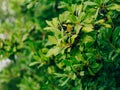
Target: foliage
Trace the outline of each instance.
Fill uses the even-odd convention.
[[[0,41],[0,52],[1,58],[8,58],[13,60],[13,64],[10,65],[7,69],[3,70],[0,74],[1,81],[0,82],[0,89],[5,90],[119,90],[120,88],[119,84],[120,84],[119,72],[120,68],[120,25],[119,27],[120,19],[120,1],[118,0],[70,0],[70,2],[67,0],[56,1],[51,0],[47,1],[48,0],[33,0],[23,1],[19,4],[18,4],[21,8],[14,9],[16,3],[19,3],[15,0],[12,0],[11,6],[16,12],[17,18],[16,16],[14,21],[10,24],[9,22],[3,22],[0,27],[2,28],[0,32],[8,36],[3,40],[2,38]],[[22,11],[20,12],[16,11],[18,10]]]

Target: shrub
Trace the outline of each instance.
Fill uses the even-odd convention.
[[[43,49],[46,50],[46,48],[48,52],[44,54],[48,59],[49,60],[47,60],[43,58],[39,61],[41,66],[47,66],[47,70],[49,74],[53,76],[53,79],[55,79],[59,89],[66,90],[66,89],[77,90],[112,90],[116,90],[120,89],[119,84],[119,80],[120,78],[118,77],[120,66],[119,68],[120,60],[120,29],[119,25],[116,23],[120,22],[119,15],[120,10],[119,1],[108,1],[110,0],[101,1],[95,0],[94,2],[90,1],[84,1],[80,3],[82,4],[73,4],[71,5],[65,4],[65,8],[67,8],[68,9],[57,17],[52,19],[52,21],[47,21],[45,22],[49,25],[44,29],[47,31],[53,33],[50,35],[48,35],[48,41],[45,46],[47,46]]]
[[[38,0],[34,1],[30,0],[26,1],[22,0],[24,1],[21,6],[21,8],[16,9],[17,13],[14,15],[20,15],[14,19],[16,20],[13,23],[3,22],[0,27],[3,29],[0,32],[9,36],[4,40],[0,39],[0,54],[3,59],[5,57],[13,60],[13,63],[6,69],[0,72],[0,79],[1,77],[0,85],[0,89],[5,90],[65,90],[119,90],[120,88],[119,86],[120,82],[119,74],[120,66],[119,67],[120,61],[120,25],[119,27],[120,19],[120,5],[119,7],[120,1],[116,0],[115,1],[111,0],[70,0],[69,2],[66,0],[62,0],[58,2],[55,2],[51,0],[48,2],[47,0],[41,1]],[[16,1],[12,0],[13,3],[20,5]],[[39,6],[43,7],[39,11]],[[17,10],[22,10],[19,13]],[[48,12],[50,14],[45,14]],[[56,11],[59,10],[59,12]]]

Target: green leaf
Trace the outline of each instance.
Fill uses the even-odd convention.
[[[48,68],[48,72],[49,74],[53,74],[55,71],[54,66],[49,66]]]
[[[92,6],[97,5],[97,3],[91,1],[87,1],[85,2],[84,3],[84,4]]]
[[[93,72],[96,73],[101,69],[103,65],[101,64],[100,64],[97,66],[98,65],[94,66],[98,68],[93,68]]]
[[[77,35],[80,31],[82,27],[82,25],[77,25],[76,24],[75,29]]]
[[[64,64],[67,66],[71,66],[71,62],[68,60],[64,60]]]
[[[80,76],[84,76],[84,71],[80,71]]]
[[[29,66],[33,66],[37,64],[40,64],[40,62],[36,61],[37,62],[33,62],[29,64]]]
[[[79,16],[80,16],[82,11],[83,5],[81,4],[77,7],[79,8],[76,8],[78,15]]]
[[[69,78],[68,78],[60,85],[63,86],[68,82]]]
[[[112,4],[108,6],[108,10],[115,10],[120,12],[120,5],[113,3],[115,4]]]
[[[65,66],[64,62],[60,61],[62,62],[60,62],[56,64],[59,69],[63,69],[64,64]]]
[[[66,22],[64,21],[68,20],[68,15],[69,17],[70,13],[69,11],[65,11],[65,12],[59,15],[59,18],[60,22]],[[64,17],[64,18],[63,19],[63,17]]]
[[[73,35],[71,38],[71,43],[74,43],[75,39],[77,36],[78,35]]]
[[[93,26],[91,24],[87,24],[83,27],[82,31],[88,33],[92,31],[93,31]]]
[[[58,42],[55,36],[48,36],[48,40],[53,44],[58,44]]]
[[[71,78],[73,80],[75,80],[77,77],[75,73],[74,73]]]
[[[55,28],[56,27],[57,28],[58,27],[58,23],[59,23],[57,18],[54,18],[53,17],[52,22]]]
[[[71,72],[71,67],[70,66],[66,66],[66,68],[64,68],[64,71],[67,72]]]
[[[28,35],[29,34],[25,34],[24,36],[23,34],[22,41],[25,41],[27,39]]]
[[[96,13],[94,17],[95,17],[95,21],[97,19],[99,12],[99,8],[97,8]]]
[[[33,3],[31,3],[27,5],[27,8],[30,9],[33,7]]]
[[[105,20],[103,19],[101,19],[97,21],[96,20],[95,24],[104,24],[105,22]]]
[[[105,0],[102,2],[107,3],[109,2],[109,0]]]
[[[113,42],[114,44],[118,42],[117,41],[120,37],[120,26],[119,26],[117,27],[116,27],[114,31],[112,36],[113,38]]]
[[[48,51],[47,56],[48,57],[52,56],[53,54],[55,56],[60,53],[61,50],[62,49],[56,46],[52,48]]]
[[[97,63],[93,63],[91,66],[91,68],[98,68],[99,66],[99,64]]]
[[[86,14],[84,13],[86,12],[81,12],[80,17],[79,15],[78,19],[81,23],[84,19]]]
[[[89,42],[94,42],[94,41],[93,37],[89,35],[85,35],[85,37],[83,37],[83,43],[87,44]]]
[[[72,15],[69,15],[68,18],[70,21],[74,23],[78,21],[77,20],[76,16]]]
[[[58,78],[63,77],[67,77],[67,75],[66,74],[54,73],[55,77]]]
[[[53,27],[53,23],[50,21],[46,20],[46,22],[49,26]]]
[[[88,67],[89,74],[93,76],[96,74]]]

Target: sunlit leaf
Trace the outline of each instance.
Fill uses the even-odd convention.
[[[82,30],[83,31],[87,33],[93,31],[93,26],[88,24],[89,25],[85,25]]]
[[[53,44],[57,44],[58,42],[56,38],[57,37],[52,36],[48,36],[48,40]]]
[[[108,6],[108,9],[111,10],[116,10],[120,12],[120,5],[116,4],[112,4]]]

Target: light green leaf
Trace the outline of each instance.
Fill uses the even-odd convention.
[[[110,4],[112,5],[108,6],[108,10],[115,10],[120,12],[120,5],[113,3],[115,4]]]
[[[82,27],[81,25],[77,25],[75,26],[76,34],[78,34]]]
[[[92,31],[93,31],[93,26],[90,24],[88,24],[84,26],[82,30],[84,32],[88,33]]]
[[[25,34],[24,36],[23,34],[22,41],[23,41],[27,39],[28,35],[29,34]]]
[[[52,56],[52,55],[56,56],[59,52],[60,54],[61,49],[58,47],[56,46],[52,48],[48,51],[47,56],[48,57]]]
[[[80,13],[81,14],[83,6],[81,3],[78,7],[77,12],[79,17]]]
[[[55,36],[48,36],[48,40],[53,44],[57,44],[58,42]]]
[[[78,19],[80,22],[84,19],[86,14],[84,13],[86,12],[81,12],[80,17],[79,15]]]
[[[63,86],[68,82],[69,78],[68,78],[60,85]]]
[[[52,22],[55,28],[56,27],[57,28],[58,27],[58,23],[59,23],[57,18],[54,18],[53,17]]]
[[[65,11],[65,12],[59,15],[59,18],[60,22],[64,22],[64,21],[68,20],[68,15],[69,17],[70,13],[69,11]],[[64,17],[64,18],[63,19],[63,17]]]
[[[59,78],[62,77],[67,77],[67,75],[66,74],[54,73],[55,77]]]
[[[52,66],[48,67],[48,72],[49,74],[53,74],[55,70],[54,67],[55,66]]]
[[[64,71],[67,72],[71,72],[71,67],[70,66],[66,66],[66,68],[64,68]]]
[[[29,64],[29,66],[33,66],[37,64],[40,64],[40,62],[36,62],[38,61],[34,62],[33,62]]]
[[[78,21],[77,20],[76,16],[72,15],[69,15],[68,18],[70,21],[74,23]]]
[[[74,43],[75,39],[77,36],[78,35],[73,35],[71,38],[71,43]]]
[[[75,80],[77,77],[75,73],[74,73],[71,78],[73,80]]]
[[[80,71],[80,76],[84,76],[84,71]]]
[[[33,3],[31,3],[27,5],[27,8],[30,9],[33,7]]]
[[[85,35],[85,37],[83,39],[83,43],[87,44],[89,42],[93,42],[94,41],[93,37],[89,35]]]
[[[53,25],[52,21],[50,21],[46,20],[46,22],[49,26],[53,27]]]
[[[86,1],[84,4],[92,6],[97,5],[97,3],[89,1]]]
[[[62,62],[57,63],[57,67],[60,69],[63,69],[64,64],[65,66],[64,62],[60,61]]]

